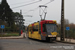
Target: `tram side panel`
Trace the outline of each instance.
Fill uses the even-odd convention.
[[[32,34],[32,38],[41,40],[41,37],[39,33],[39,23],[37,22],[38,23],[34,23],[33,28]]]

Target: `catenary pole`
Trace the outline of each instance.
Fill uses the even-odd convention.
[[[64,24],[64,0],[62,0],[61,3],[61,36],[60,40],[63,41],[65,40],[65,31],[64,27],[65,29]]]

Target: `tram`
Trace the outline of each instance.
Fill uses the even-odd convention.
[[[43,20],[36,22],[32,24],[28,25],[28,32],[27,30],[28,38],[29,38],[41,40],[44,40],[52,42],[52,41],[56,41],[57,31],[57,24],[55,20]]]

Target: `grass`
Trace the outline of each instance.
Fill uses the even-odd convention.
[[[19,36],[19,34],[5,34],[8,36]]]
[[[1,33],[0,36],[0,37],[4,37],[15,36],[19,36],[19,33],[7,33],[2,35]]]

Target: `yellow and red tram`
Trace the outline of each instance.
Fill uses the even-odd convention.
[[[28,32],[28,37],[31,38],[41,40],[54,41],[56,40],[57,32],[57,24],[55,20],[41,20],[43,21],[36,22],[32,24],[31,23],[28,27],[28,31],[27,34]]]

